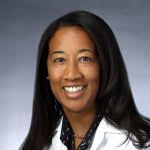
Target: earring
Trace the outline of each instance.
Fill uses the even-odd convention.
[[[47,75],[46,79],[49,80],[49,77]]]

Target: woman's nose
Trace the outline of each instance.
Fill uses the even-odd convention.
[[[72,62],[68,64],[67,64],[65,68],[64,74],[63,75],[65,80],[73,81],[78,80],[80,80],[82,78],[82,74],[80,69],[79,68],[77,63],[73,62]]]

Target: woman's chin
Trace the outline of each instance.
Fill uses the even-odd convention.
[[[64,112],[73,113],[77,113],[86,112],[87,110],[87,108],[83,106],[79,105],[81,106],[76,105],[78,106],[73,105],[75,106],[65,106],[67,107],[64,106],[63,108]]]

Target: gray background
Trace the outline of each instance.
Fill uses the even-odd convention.
[[[150,103],[149,99],[150,87],[150,44],[150,1],[148,0],[94,0],[57,0],[53,1],[49,0],[9,0],[0,1],[0,150],[16,150],[23,141],[28,131],[30,125],[32,108],[33,88],[35,76],[35,71],[37,48],[41,35],[47,26],[52,20],[69,11],[77,9],[81,9],[88,10],[100,16],[110,25],[116,36],[119,44],[128,70],[130,83],[137,107],[142,114],[150,117],[150,108],[149,110]]]

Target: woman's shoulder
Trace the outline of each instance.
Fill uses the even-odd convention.
[[[133,142],[128,138],[127,140],[127,132],[123,130],[119,130],[119,129],[113,126],[104,118],[103,118],[100,123],[95,133],[93,138],[92,143],[89,148],[89,150],[102,150],[100,149],[107,150],[138,150],[133,144]],[[60,149],[67,150],[66,146],[61,142],[60,138],[62,123],[62,118],[60,118],[58,125],[55,131],[55,134],[52,140],[52,144],[49,150],[56,150]],[[144,150],[150,150],[150,148],[146,149]]]
[[[138,150],[134,145],[131,139],[129,138],[127,138],[128,132],[124,130],[122,130],[112,125],[104,118],[103,118],[96,131],[95,136],[93,140],[93,144],[91,145],[91,149],[93,150],[97,148],[98,150],[102,149],[111,150]],[[150,150],[150,148],[148,148],[144,150]]]

